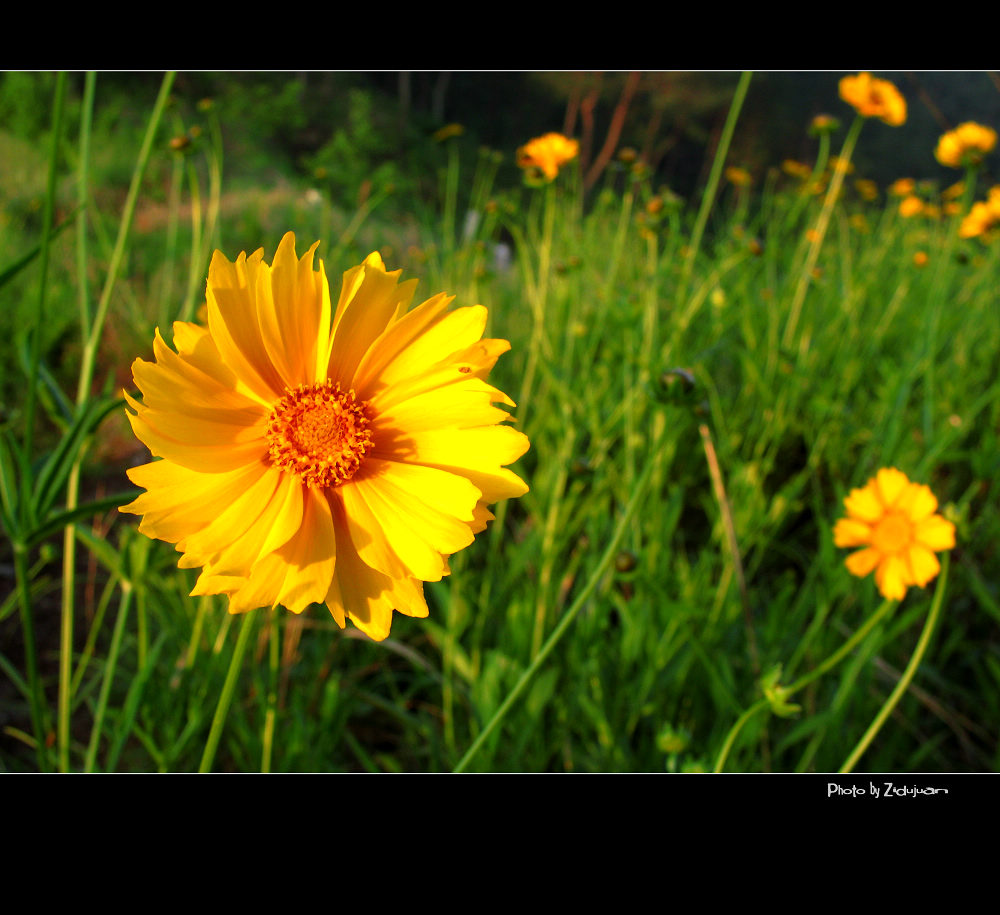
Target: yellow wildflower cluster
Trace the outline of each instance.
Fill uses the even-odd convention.
[[[561,167],[577,157],[579,150],[579,143],[555,132],[551,132],[533,139],[519,149],[517,153],[517,163],[521,168],[544,175],[545,180],[550,182],[555,179]]]
[[[977,166],[981,163],[985,155],[995,148],[997,141],[997,133],[993,129],[974,122],[965,122],[953,130],[946,133],[940,137],[935,152],[936,159],[943,165],[954,168]]]
[[[988,235],[994,227],[1000,224],[1000,186],[995,186],[989,190],[987,201],[974,203],[962,222],[959,231],[960,238],[968,238]]]
[[[862,72],[855,76],[847,76],[841,79],[839,86],[840,97],[855,108],[862,117],[876,117],[891,126],[900,126],[906,121],[907,109],[905,100],[893,83],[873,77],[869,72]]]

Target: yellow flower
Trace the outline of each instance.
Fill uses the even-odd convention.
[[[461,124],[455,123],[449,123],[435,131],[432,135],[432,139],[436,142],[443,142],[454,137],[461,136],[464,132],[464,128]]]
[[[891,126],[900,126],[905,122],[907,115],[906,102],[894,84],[888,81],[875,78],[869,72],[862,72],[855,76],[846,76],[841,79],[839,86],[840,97],[855,108],[862,117],[876,117]]]
[[[340,627],[349,620],[375,640],[389,634],[393,610],[418,618],[429,614],[422,585],[449,573],[447,557],[471,543],[493,517],[486,505],[527,492],[525,483],[506,467],[529,449],[527,437],[503,423],[513,402],[485,378],[509,342],[482,338],[488,312],[481,305],[446,311],[453,298],[439,293],[410,311],[416,281],[399,282],[400,271],[387,272],[378,252],[344,273],[339,299],[332,301],[323,265],[312,268],[317,242],[298,260],[293,233],[287,233],[269,267],[261,250],[230,263],[218,250],[213,256],[207,282],[208,328],[181,322],[174,323],[175,352],[155,333],[155,364],[136,359],[132,372],[143,402],[126,395],[133,430],[159,460],[128,471],[131,481],[148,490],[121,510],[144,516],[138,529],[149,536],[177,544],[180,568],[202,568],[192,595],[227,594],[231,613],[281,604],[297,614],[313,603],[325,603]]]
[[[889,193],[894,196],[905,197],[912,194],[916,186],[913,178],[899,178],[889,187]]]
[[[917,196],[911,194],[903,199],[899,205],[899,212],[902,217],[909,218],[924,212],[925,206],[924,202]]]
[[[974,122],[966,122],[941,136],[936,147],[935,156],[942,165],[955,168],[979,165],[986,154],[995,148],[997,141],[997,133],[993,129]]]
[[[797,177],[804,180],[810,177],[812,173],[812,169],[807,164],[791,159],[785,159],[782,164],[782,170],[793,177]]]
[[[902,600],[909,585],[924,587],[939,573],[940,566],[935,553],[955,547],[955,529],[953,524],[937,513],[938,501],[928,487],[910,482],[904,473],[894,468],[882,468],[862,489],[854,489],[844,501],[848,517],[839,520],[834,529],[834,541],[837,547],[863,547],[847,557],[846,566],[853,575],[863,577],[874,571],[877,586],[886,599]]]
[[[929,257],[926,251],[921,250],[914,253],[913,260],[914,265],[918,267],[924,267],[928,263]]]
[[[725,176],[728,181],[735,186],[740,187],[749,187],[752,182],[752,178],[749,172],[745,169],[735,166],[726,167]]]
[[[877,186],[874,181],[867,179],[858,179],[855,183],[855,187],[863,199],[867,201],[872,201],[876,199],[878,195],[878,191]]]
[[[517,153],[517,164],[522,168],[541,172],[547,181],[552,181],[556,177],[561,166],[571,161],[578,155],[579,147],[578,141],[571,140],[559,133],[552,132],[533,139],[519,149]]]

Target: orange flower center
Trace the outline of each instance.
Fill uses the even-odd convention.
[[[369,410],[366,403],[357,401],[353,391],[342,392],[338,383],[327,380],[321,383],[301,386],[288,392],[275,406],[269,417],[267,430],[268,458],[273,465],[288,472],[298,474],[306,486],[322,488],[332,487],[352,478],[373,446],[373,440]]]
[[[871,543],[873,547],[883,554],[897,554],[907,547],[912,539],[912,526],[906,516],[900,513],[890,512],[877,524],[873,532]]]

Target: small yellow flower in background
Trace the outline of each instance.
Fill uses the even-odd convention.
[[[906,122],[907,108],[905,100],[893,83],[873,77],[869,72],[863,72],[854,76],[846,76],[841,79],[839,86],[840,97],[855,108],[862,117],[876,117],[891,126],[899,126]]]
[[[541,172],[547,181],[554,180],[562,166],[576,158],[579,151],[578,141],[570,139],[559,133],[551,132],[540,137],[533,139],[519,149],[517,153],[517,164],[522,168]]]
[[[812,173],[812,168],[806,164],[793,159],[787,159],[783,161],[781,168],[784,172],[794,177],[797,177],[803,180],[808,179]]]
[[[913,260],[914,265],[918,267],[925,267],[929,259],[927,252],[922,250],[914,253]]]
[[[878,195],[878,189],[876,183],[869,179],[859,179],[855,181],[855,187],[861,197],[867,201],[874,201]]]
[[[959,234],[962,238],[985,236],[992,238],[992,231],[1000,222],[1000,186],[995,186],[988,191],[987,201],[974,203],[960,225]]]
[[[513,401],[485,381],[497,358],[511,347],[506,340],[482,339],[488,312],[479,305],[447,311],[453,298],[440,293],[410,310],[416,280],[399,283],[400,271],[387,272],[378,252],[344,273],[339,298],[332,300],[323,265],[313,269],[316,242],[299,260],[293,233],[287,233],[269,266],[261,250],[230,263],[218,250],[212,258],[207,285],[208,327],[176,321],[173,351],[156,332],[153,363],[135,360],[132,373],[144,401],[126,395],[132,429],[159,459],[128,471],[129,479],[147,491],[121,510],[143,516],[139,531],[177,545],[181,568],[202,568],[192,595],[226,594],[232,614],[280,603],[297,614],[313,603],[325,603],[341,628],[349,620],[376,641],[387,638],[394,610],[417,618],[429,615],[422,584],[449,574],[447,556],[469,545],[493,517],[486,505],[527,492],[525,483],[506,467],[529,449],[528,438],[503,422]]]
[[[827,114],[821,114],[815,116],[812,120],[808,131],[810,135],[815,136],[826,133],[832,133],[840,128],[840,121],[836,118]]]
[[[942,191],[940,197],[945,200],[955,200],[962,197],[965,191],[965,181],[958,181]]]
[[[903,199],[899,205],[899,212],[902,217],[909,218],[923,213],[925,209],[925,205],[921,198],[911,194]]]
[[[726,168],[725,172],[725,176],[728,181],[735,186],[740,187],[749,187],[752,182],[752,178],[750,174],[747,170],[740,167],[732,166]]]
[[[942,165],[955,168],[979,165],[986,154],[995,148],[997,141],[997,133],[993,129],[974,122],[965,122],[953,130],[946,133],[940,137],[935,152],[935,157]]]
[[[455,123],[449,123],[435,131],[432,136],[433,141],[440,143],[454,137],[461,136],[464,132],[464,128],[461,124]]]
[[[889,188],[889,192],[892,196],[905,197],[911,195],[915,189],[916,184],[913,178],[899,178]]]
[[[829,159],[828,166],[831,172],[836,170],[841,167],[845,174],[853,174],[855,170],[854,164],[848,160],[843,159],[836,155],[831,155]]]
[[[882,468],[862,489],[854,489],[844,501],[848,517],[839,520],[834,527],[834,541],[837,547],[862,547],[846,558],[847,569],[856,576],[863,577],[874,571],[876,584],[886,599],[902,600],[909,586],[925,587],[941,570],[935,553],[955,547],[955,529],[952,523],[936,513],[938,505],[936,498],[927,486],[910,482],[905,474],[894,468]]]

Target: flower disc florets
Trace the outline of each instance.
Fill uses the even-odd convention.
[[[332,487],[352,478],[374,444],[366,403],[358,403],[353,390],[343,393],[338,383],[328,380],[321,383],[301,386],[288,392],[275,406],[268,418],[267,435],[269,460],[276,467],[298,475],[307,486],[322,488]]]

